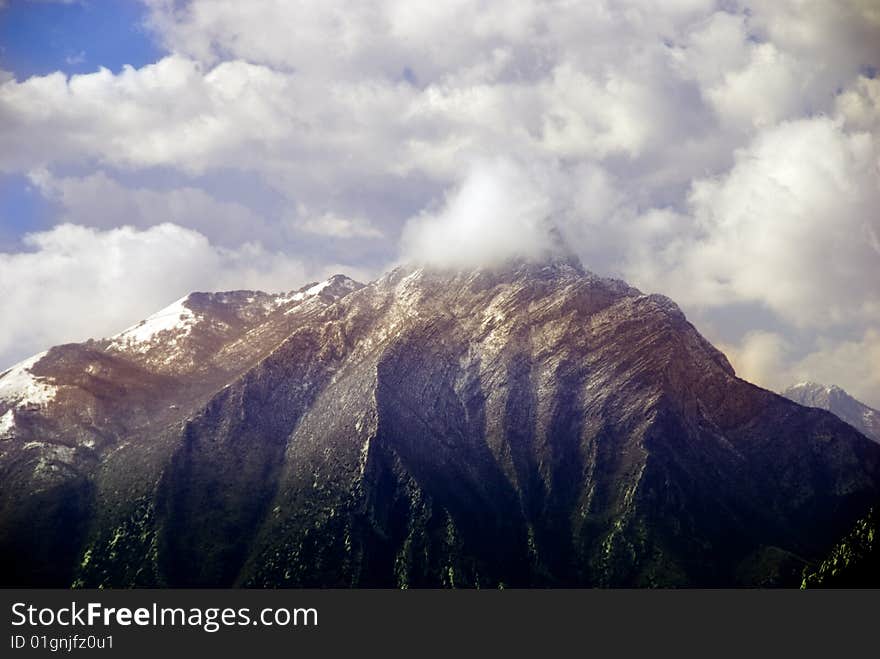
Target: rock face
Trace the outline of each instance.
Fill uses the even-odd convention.
[[[805,573],[801,588],[880,588],[880,511],[875,507],[863,518],[858,521],[850,532],[836,544],[828,556],[814,568]]]
[[[823,557],[880,494],[880,447],[828,412],[807,408],[738,379],[724,356],[700,336],[673,302],[591,274],[569,259],[463,272],[401,268],[364,287],[340,277],[283,297],[255,293],[193,294],[165,314],[110,340],[58,347],[17,369],[0,405],[0,503],[0,558],[6,568],[5,585],[152,586],[659,586],[800,585],[802,569]]]
[[[857,429],[868,437],[880,444],[880,412],[869,407],[851,396],[844,390],[836,386],[827,386],[811,382],[801,382],[784,391],[782,395],[802,405],[828,410]]]

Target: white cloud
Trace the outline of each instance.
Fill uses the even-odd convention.
[[[295,2],[257,1],[244,5],[233,0],[188,3],[183,6],[169,0],[155,0],[148,2],[153,8],[152,23],[170,49],[207,62],[213,62],[229,56],[288,70],[306,70],[330,77],[362,78],[365,73],[398,79],[406,63],[413,64],[418,72],[431,78],[473,60],[473,55],[508,41],[521,42],[534,30],[539,4],[528,2],[511,3],[504,8],[458,0],[436,3],[416,3],[400,0],[366,3],[347,0],[332,3],[310,0]]]
[[[375,227],[367,220],[363,218],[352,218],[342,217],[330,212],[327,212],[317,216],[310,216],[300,222],[293,221],[293,225],[308,233],[335,238],[357,238],[378,239],[384,237],[382,232]]]
[[[859,338],[842,340],[821,336],[812,342],[805,354],[799,354],[789,340],[777,332],[757,331],[747,333],[738,344],[719,344],[736,370],[738,376],[770,389],[780,391],[797,382],[813,381],[829,385],[838,385],[865,404],[880,409],[880,332],[870,327]]]
[[[66,56],[64,61],[69,65],[76,65],[81,64],[86,61],[86,56],[85,51],[80,50],[79,53]]]
[[[553,200],[535,179],[535,174],[507,160],[473,162],[460,186],[447,196],[441,208],[433,212],[426,212],[410,220],[404,230],[402,241],[405,259],[438,267],[473,267],[485,264],[494,264],[515,256],[538,258],[547,254],[552,247],[548,228],[552,220]]]
[[[719,348],[726,354],[739,377],[773,390],[781,391],[795,382],[789,366],[791,346],[783,336],[777,333],[757,330],[747,333],[738,344],[719,344]]]
[[[751,46],[749,42],[748,21],[743,15],[719,11],[706,17],[689,31],[671,53],[673,60],[685,76],[692,77],[708,88],[723,80],[724,76],[730,72],[740,71],[749,63]]]
[[[0,105],[6,120],[0,135],[0,167],[8,171],[33,168],[51,163],[83,162],[92,159],[119,166],[140,167],[171,164],[191,172],[200,172],[210,165],[217,166],[241,145],[247,145],[255,157],[262,155],[283,132],[282,124],[293,121],[293,109],[282,104],[287,77],[263,67],[252,66],[242,62],[224,63],[205,73],[200,64],[174,55],[139,69],[126,67],[117,75],[102,67],[98,72],[66,77],[61,72],[0,85]]]
[[[840,341],[821,338],[812,352],[799,360],[790,368],[792,382],[810,380],[827,384],[836,384],[849,392],[853,396],[876,409],[880,409],[880,332],[875,328],[869,328],[857,339]]]
[[[658,96],[650,86],[623,76],[612,75],[600,83],[564,64],[554,69],[545,110],[542,117],[543,142],[548,151],[563,156],[604,156],[614,153],[622,153],[636,158],[657,131],[664,128],[659,105],[653,102]]]
[[[772,43],[781,50],[788,53],[799,62],[809,85],[808,98],[815,99],[822,91],[853,77],[862,67],[878,65],[877,38],[880,33],[880,8],[875,0],[847,0],[839,2],[827,2],[823,0],[752,0],[746,4],[750,10],[750,23],[757,38]]]
[[[878,294],[878,145],[880,141],[880,93],[877,80],[880,11],[872,0],[829,3],[818,0],[632,0],[479,2],[317,1],[150,0],[151,26],[170,54],[153,65],[67,77],[59,73],[17,81],[0,73],[0,173],[28,173],[59,209],[58,220],[97,227],[106,238],[120,222],[135,225],[144,236],[167,220],[206,236],[210,250],[240,255],[232,272],[244,277],[247,258],[262,259],[266,246],[302,242],[300,256],[319,267],[355,256],[355,264],[371,272],[396,258],[392,247],[400,238],[403,254],[439,263],[473,263],[517,253],[533,257],[546,248],[549,217],[589,267],[674,296],[691,313],[744,305],[773,316],[744,343],[755,373],[788,373],[807,352],[848,355],[841,339],[807,345],[816,335],[860,336],[880,318]],[[274,216],[245,192],[240,202],[220,182],[238,176],[243,190],[254,181],[282,199]],[[71,301],[88,290],[70,288]],[[52,251],[37,250],[49,262]]]
[[[652,262],[640,254],[630,273],[639,281],[654,281],[685,303],[714,306],[746,301],[760,301],[793,325],[820,326],[880,320],[880,258],[873,242],[880,231],[880,178],[877,143],[867,133],[844,133],[839,123],[823,117],[783,123],[761,132],[749,146],[737,154],[735,167],[724,177],[695,181],[689,198],[694,222],[673,233]]]
[[[836,113],[844,120],[847,127],[852,130],[870,132],[876,136],[880,133],[880,78],[868,78],[864,76],[860,76],[854,85],[836,97]]]
[[[791,56],[779,51],[772,43],[763,43],[754,46],[751,50],[749,62],[742,69],[727,71],[719,83],[711,86],[706,90],[706,95],[717,113],[723,120],[740,129],[769,127],[783,119],[800,114],[803,109],[804,99],[803,70]]]
[[[162,307],[174,299],[194,290],[221,290],[247,288],[270,290],[289,290],[306,282],[307,274],[303,264],[282,254],[269,252],[251,243],[234,250],[216,247],[199,233],[171,224],[163,224],[144,230],[122,227],[105,231],[67,224],[24,238],[30,252],[0,253],[0,366],[8,365],[27,355],[57,344],[111,335]]]
[[[122,222],[128,225],[143,228],[169,223],[196,230],[214,242],[223,245],[233,246],[260,239],[266,240],[273,234],[266,221],[246,206],[235,202],[220,202],[201,189],[187,186],[165,189],[125,186],[101,171],[82,177],[57,177],[44,168],[29,172],[29,178],[43,196],[59,204],[61,220],[68,223],[104,228],[114,228]]]

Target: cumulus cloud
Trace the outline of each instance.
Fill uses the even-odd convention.
[[[880,226],[880,186],[878,182],[878,143],[867,133],[845,133],[838,120],[815,118],[782,123],[759,133],[749,146],[737,153],[735,166],[724,177],[695,180],[689,198],[692,221],[669,233],[668,242],[652,262],[642,258],[633,265],[632,276],[641,280],[655,279],[683,302],[709,306],[748,301],[760,301],[792,324],[824,326],[855,321],[877,321],[880,308],[880,258],[875,246]]]
[[[756,309],[735,338],[719,332],[754,378],[773,384],[808,369],[827,375],[824,364],[840,365],[878,322],[880,86],[880,11],[872,0],[723,0],[631,0],[479,2],[319,1],[148,0],[150,28],[169,53],[149,66],[66,77],[59,73],[22,80],[0,71],[0,173],[29,173],[38,190],[56,205],[59,221],[88,226],[106,239],[124,222],[144,237],[166,221],[203,238],[232,274],[244,276],[247,258],[258,260],[280,247],[313,268],[345,260],[371,273],[401,256],[437,264],[468,265],[518,254],[535,258],[549,245],[547,226],[555,226],[588,267],[673,296],[709,333],[723,310]],[[880,387],[861,377],[856,385],[880,400]],[[4,256],[34,258],[53,260],[51,249]],[[279,199],[261,204],[259,188]],[[67,288],[71,301],[88,293]]]
[[[536,259],[546,255],[553,247],[548,230],[551,226],[554,201],[541,187],[535,175],[507,160],[473,162],[461,184],[447,196],[438,210],[424,213],[410,220],[404,230],[402,240],[404,253],[407,260],[438,267],[471,267],[494,264],[515,256]]]
[[[789,355],[792,349],[790,344],[781,334],[759,330],[748,332],[738,344],[719,344],[719,348],[726,354],[739,377],[773,390],[781,391],[793,383]]]
[[[317,216],[308,216],[301,222],[294,221],[295,226],[305,232],[322,236],[341,238],[355,238],[378,239],[384,237],[382,232],[378,229],[367,219],[360,217],[355,218],[343,217],[330,212],[326,212]],[[307,210],[301,209],[300,214],[307,214]]]
[[[252,244],[246,244],[235,250],[217,247],[197,232],[167,223],[144,230],[123,227],[106,230],[63,224],[48,231],[27,235],[24,240],[30,251],[0,254],[0,317],[4,318],[0,335],[0,365],[7,366],[21,357],[60,343],[111,335],[193,290],[222,290],[246,288],[269,290],[289,290],[305,282],[307,272],[302,263]]]
[[[870,132],[876,136],[880,131],[880,79],[859,76],[857,83],[836,97],[836,112],[844,121],[846,126],[853,130]]]
[[[188,186],[159,189],[123,185],[102,171],[79,177],[75,176],[58,177],[45,168],[29,172],[29,179],[45,198],[59,204],[61,222],[104,228],[118,227],[121,221],[133,227],[143,228],[169,223],[197,231],[216,243],[230,247],[258,239],[268,240],[273,232],[263,218],[245,205],[235,202],[221,202],[203,190]]]
[[[809,343],[805,352],[780,333],[764,331],[748,332],[738,344],[718,344],[728,357],[740,377],[773,390],[780,391],[797,382],[813,381],[829,385],[838,385],[860,400],[873,407],[880,409],[880,333],[874,328],[869,328],[861,335],[851,339],[837,339],[821,336]]]
[[[185,171],[198,172],[210,165],[217,166],[244,144],[254,157],[262,156],[282,131],[282,124],[293,121],[293,110],[281,103],[288,77],[269,69],[240,62],[223,63],[207,72],[197,62],[173,55],[137,70],[127,65],[118,75],[102,67],[98,72],[67,77],[59,72],[22,81],[10,80],[0,86],[0,103],[5,121],[0,136],[0,167],[9,172],[54,163],[73,163],[89,159],[126,167],[152,166],[172,163]]]
[[[796,61],[789,55],[780,51],[771,43],[762,43],[751,48],[749,60],[743,68],[727,72],[720,82],[707,88],[706,95],[721,119],[741,129],[751,127],[762,127],[775,124],[782,119],[799,114],[804,102],[801,74]]]
[[[819,340],[814,350],[796,362],[790,369],[792,381],[811,380],[828,384],[836,384],[844,388],[852,395],[876,409],[880,409],[880,332],[875,328],[869,328],[863,335],[854,339],[841,341],[824,338]]]

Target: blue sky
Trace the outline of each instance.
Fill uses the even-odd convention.
[[[26,176],[19,174],[0,174],[0,252],[9,252],[21,249],[21,239],[23,233],[47,229],[53,224],[54,206],[33,188]]]
[[[164,53],[144,25],[146,11],[143,4],[134,0],[83,0],[79,2],[34,2],[27,0],[12,0],[0,13],[0,68],[13,73],[20,80],[36,75],[43,75],[56,71],[72,74],[92,72],[102,66],[117,72],[123,65],[128,64],[136,68],[156,60]]]
[[[93,72],[102,66],[118,72],[125,64],[137,68],[159,59],[164,53],[144,24],[147,14],[144,4],[135,0],[83,0],[79,2],[35,2],[28,0],[11,0],[0,11],[0,69],[10,72],[19,80],[61,71],[68,75]],[[19,242],[24,233],[46,229],[51,226],[54,205],[40,195],[23,174],[0,174],[0,252],[22,247]]]

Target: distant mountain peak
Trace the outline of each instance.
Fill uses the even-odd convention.
[[[283,295],[278,299],[283,302],[300,301],[323,293],[336,297],[340,297],[363,286],[364,285],[342,274],[336,274],[323,281],[317,281],[311,282],[293,292]]]
[[[835,384],[829,385],[822,384],[814,381],[807,380],[796,383],[788,389],[800,389],[812,391],[819,391],[830,392],[834,391],[847,393],[842,388]]]
[[[802,405],[824,409],[831,412],[857,429],[868,437],[880,443],[880,412],[866,405],[852,396],[839,386],[835,385],[826,385],[810,381],[804,381],[795,384],[783,391],[782,395]]]
[[[5,404],[11,407],[38,407],[50,403],[55,397],[57,389],[50,379],[34,373],[33,370],[42,359],[46,356],[47,352],[41,352],[13,366],[6,371],[0,374],[0,405]],[[6,424],[11,422],[7,419]]]

